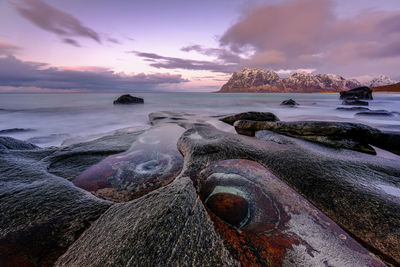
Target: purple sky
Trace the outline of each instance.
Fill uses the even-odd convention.
[[[298,71],[339,74],[347,78],[383,74],[400,81],[400,0],[277,0],[273,1],[249,0],[190,1],[184,0],[115,1],[100,0],[0,0],[0,92],[25,92],[112,91],[120,92],[156,90],[189,91],[215,91],[227,80],[232,72],[248,67],[257,67],[274,70],[283,76]]]

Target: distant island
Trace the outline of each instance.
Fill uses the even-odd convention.
[[[363,84],[355,79],[346,79],[341,76],[334,74],[319,74],[315,75],[310,73],[296,73],[286,78],[282,78],[275,72],[271,70],[267,70],[256,68],[246,68],[239,72],[234,72],[226,84],[224,84],[218,92],[221,93],[308,93],[331,92],[338,92],[355,88],[366,85],[372,87],[373,91],[380,92],[400,92],[400,83],[394,84],[388,77],[381,75],[373,79],[367,84]]]

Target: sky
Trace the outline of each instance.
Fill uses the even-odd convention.
[[[229,78],[232,72],[241,70],[246,67],[255,67],[274,70],[282,76],[301,71],[316,73],[335,73],[347,78],[366,78],[383,74],[400,81],[400,0],[268,0],[207,0],[199,1],[177,0],[150,0],[146,1],[106,0],[0,0],[0,92],[92,92],[195,91],[217,91]]]

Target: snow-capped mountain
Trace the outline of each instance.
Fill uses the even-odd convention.
[[[382,74],[381,74],[369,81],[370,82],[365,83],[366,86],[373,87],[384,86],[393,84],[397,82],[390,79],[389,77]]]
[[[309,92],[332,91],[339,91],[346,90],[361,86],[359,82],[355,80],[347,80],[339,75],[331,74],[321,74],[315,75],[308,73],[296,73],[286,78],[281,78],[274,71],[255,68],[245,68],[243,71],[234,73],[226,84],[222,86],[221,90],[218,92]]]

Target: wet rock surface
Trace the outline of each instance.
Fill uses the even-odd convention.
[[[47,169],[49,173],[65,178],[71,181],[78,175],[93,165],[111,155],[124,152],[130,148],[133,142],[137,140],[138,136],[144,133],[144,130],[134,131],[135,132],[117,131],[112,134],[90,141],[69,145],[71,146],[65,146],[58,149],[54,149],[54,152],[43,158],[43,160],[47,165]]]
[[[268,112],[243,112],[245,113],[241,113],[223,117],[224,118],[220,118],[220,120],[231,125],[233,125],[235,121],[242,120],[262,121],[279,121],[278,117],[272,113]]]
[[[369,109],[370,108],[360,107],[337,107],[336,110],[347,111],[368,111]]]
[[[126,94],[121,96],[112,103],[117,104],[142,104],[144,103],[144,99],[137,97],[131,96],[130,94]]]
[[[369,87],[363,86],[364,87],[359,87],[346,91],[344,91],[340,92],[340,99],[356,98],[361,99],[373,99],[372,95],[372,91]]]
[[[128,151],[109,157],[86,170],[74,179],[73,183],[77,186],[91,192],[99,197],[110,200],[119,202],[134,199],[169,183],[178,175],[181,170],[183,163],[183,158],[176,147],[177,140],[184,130],[182,127],[172,124],[152,128],[139,136]]]
[[[246,121],[238,121],[234,124],[236,131],[240,134],[250,136],[254,136],[256,131],[263,130],[270,130],[282,134],[322,144],[336,148],[344,148],[371,154],[375,154],[374,149],[368,144],[372,144],[380,135],[380,130],[362,124],[338,122],[307,121],[299,122],[259,122],[244,120]]]
[[[4,137],[0,136],[0,150],[25,150],[36,149],[39,148],[35,145],[16,139],[9,137]]]

